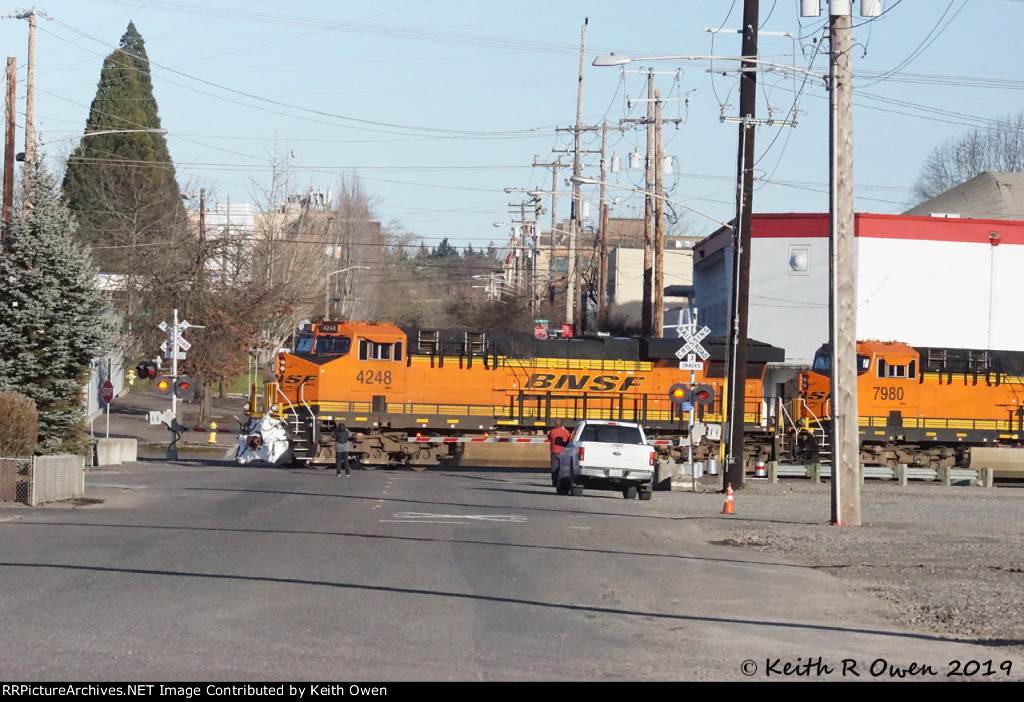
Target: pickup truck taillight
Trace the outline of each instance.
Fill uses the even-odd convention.
[[[650,467],[654,467],[656,463],[656,452],[652,450],[650,453]]]
[[[583,446],[579,446],[578,449],[578,462],[582,464],[584,460],[584,457],[585,451]]]

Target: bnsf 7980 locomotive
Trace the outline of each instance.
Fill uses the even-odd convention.
[[[857,384],[861,464],[894,467],[899,464],[934,468],[967,464],[972,446],[1016,446],[1024,433],[1024,379],[1020,374],[1020,353],[939,349],[916,349],[898,342],[858,342],[857,353],[858,386]],[[828,425],[832,412],[830,382],[831,354],[827,345],[818,350],[811,370],[800,373],[785,384],[790,416],[799,428],[799,439],[793,448],[793,458],[800,463],[818,462],[823,447],[828,447]]]

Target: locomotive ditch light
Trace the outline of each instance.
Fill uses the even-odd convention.
[[[161,376],[156,378],[154,385],[155,389],[162,395],[168,396],[172,394],[174,384],[171,378],[166,376]]]
[[[698,384],[693,389],[691,396],[692,396],[692,400],[695,404],[707,407],[713,404],[715,395],[713,386],[705,384]]]
[[[684,383],[675,383],[670,387],[668,395],[670,400],[677,406],[681,406],[686,403],[690,402],[691,398],[691,391],[689,386]]]

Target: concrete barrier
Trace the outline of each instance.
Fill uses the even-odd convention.
[[[126,462],[137,462],[137,439],[131,438],[102,438],[97,440],[95,451],[95,466],[102,466],[121,465]]]
[[[526,443],[516,444],[480,442],[478,443],[466,443],[458,463],[461,466],[496,467],[517,467],[550,469],[550,452],[547,443]]]
[[[673,480],[678,480],[682,475],[683,471],[683,464],[677,463],[673,460],[659,460],[656,464],[654,478],[654,489],[661,490],[667,490],[671,489]]]
[[[1024,449],[1009,447],[972,447],[970,457],[970,468],[983,469],[990,468],[994,470],[994,476],[1001,478],[1024,478]]]

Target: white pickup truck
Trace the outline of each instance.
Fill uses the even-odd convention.
[[[620,490],[625,499],[651,500],[656,452],[647,445],[643,430],[638,424],[603,420],[584,420],[575,427],[568,443],[560,455],[556,488],[557,494],[579,496],[585,488]]]

